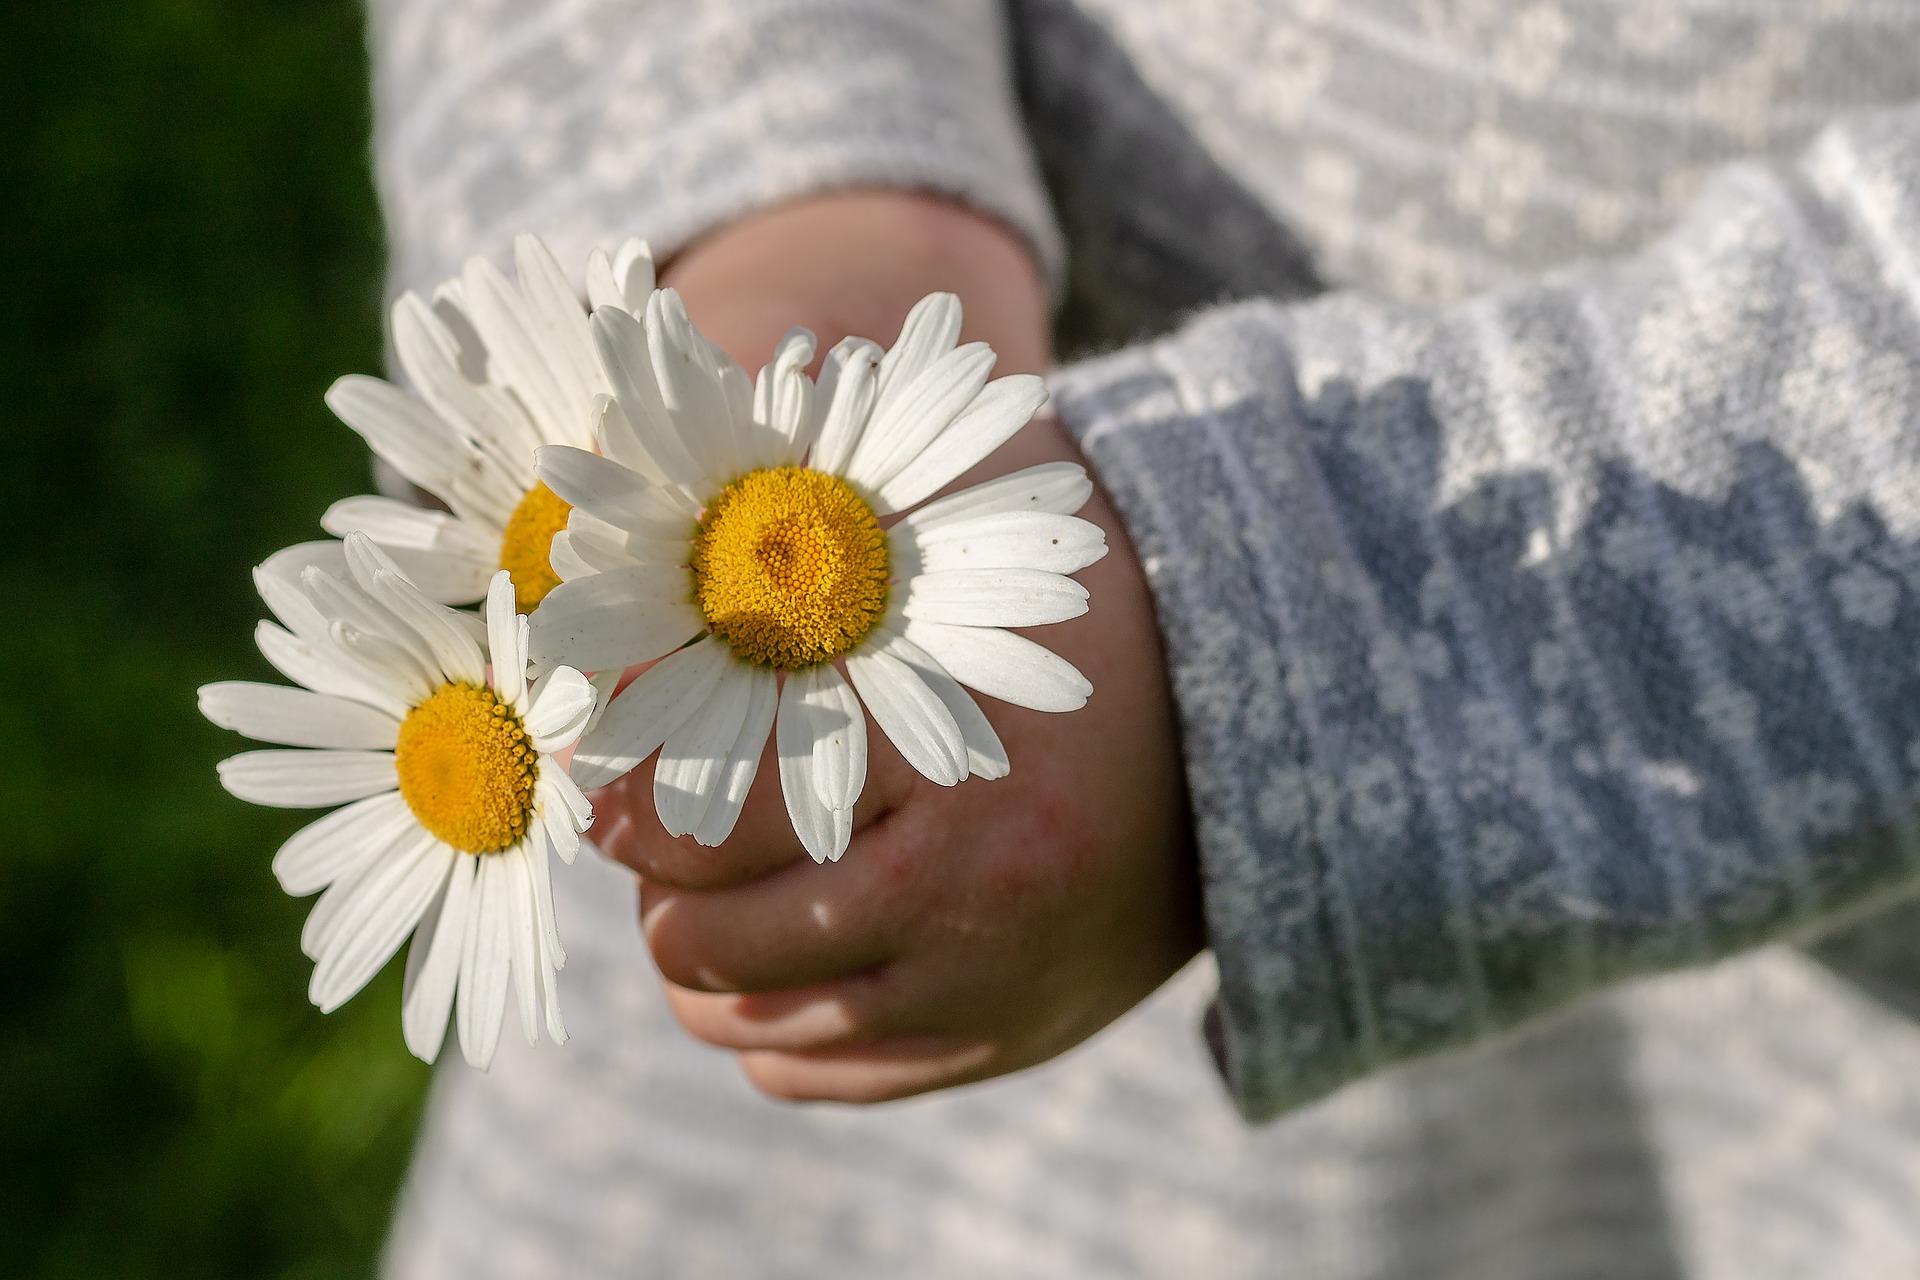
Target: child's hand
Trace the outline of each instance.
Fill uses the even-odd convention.
[[[1009,752],[1011,776],[944,789],[920,776],[871,727],[869,773],[851,846],[839,864],[816,866],[801,849],[782,804],[771,743],[737,829],[719,849],[668,838],[653,814],[649,763],[595,797],[601,846],[642,874],[642,922],[676,1016],[698,1037],[739,1052],[749,1079],[768,1093],[789,1098],[871,1102],[980,1079],[1045,1061],[1084,1039],[1146,996],[1197,950],[1203,938],[1171,703],[1150,598],[1128,536],[1098,490],[1081,514],[1105,529],[1111,553],[1078,576],[1092,594],[1089,614],[1030,634],[1077,665],[1096,690],[1082,711],[1045,715],[978,697]],[[889,343],[911,304],[937,288],[962,296],[968,339],[987,339],[1002,356],[995,372],[1043,371],[1050,358],[1045,294],[1021,241],[996,223],[940,200],[873,192],[804,202],[745,221],[693,247],[666,271],[705,333],[755,369],[791,323],[813,327],[824,349],[851,331]],[[1051,459],[1081,459],[1058,423],[1043,416],[959,485]]]

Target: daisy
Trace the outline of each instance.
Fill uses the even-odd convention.
[[[254,572],[260,594],[284,626],[262,621],[256,639],[269,662],[301,687],[223,681],[200,689],[200,709],[214,723],[263,741],[304,749],[252,751],[221,762],[218,773],[228,792],[257,804],[297,808],[346,805],[299,831],[277,852],[272,869],[287,893],[302,896],[324,890],[302,931],[301,948],[315,963],[308,995],[326,1013],[359,992],[410,934],[402,1028],[411,1052],[431,1063],[440,1050],[451,1011],[466,1061],[485,1070],[498,1042],[509,984],[514,987],[524,1033],[533,1043],[541,1011],[553,1040],[565,1042],[553,975],[564,963],[553,911],[548,850],[572,863],[591,818],[590,804],[551,755],[576,742],[599,705],[595,690],[577,670],[556,666],[528,686],[525,618],[515,614],[510,576],[498,571],[490,584],[484,619],[432,603],[364,535],[350,533],[343,544],[307,544],[274,557]]]
[[[1046,400],[1041,379],[1023,374],[988,382],[994,355],[983,343],[959,345],[960,303],[936,293],[915,307],[891,351],[851,338],[830,352],[817,389],[804,372],[815,351],[811,334],[791,330],[756,383],[693,327],[672,289],[652,295],[643,322],[620,308],[596,309],[592,334],[613,394],[600,404],[599,453],[560,445],[540,450],[539,476],[575,510],[553,546],[553,566],[563,580],[532,618],[533,657],[602,671],[652,661],[583,739],[570,768],[583,787],[604,785],[659,749],[653,795],[665,829],[716,845],[734,828],[769,734],[774,737],[786,807],[802,843],[816,860],[836,860],[846,849],[868,762],[864,709],[916,770],[940,785],[1007,774],[1008,756],[986,717],[961,684],[1020,706],[1059,712],[1081,707],[1092,688],[1066,660],[1006,629],[1060,622],[1086,612],[1087,591],[1068,576],[1106,553],[1101,529],[1073,516],[1092,491],[1083,469],[1069,462],[1034,467],[912,509],[1004,443]]]
[[[480,256],[436,289],[432,305],[408,291],[391,310],[393,349],[417,395],[380,379],[352,374],[336,381],[325,398],[335,413],[404,477],[445,504],[447,511],[429,510],[390,498],[358,495],[334,503],[321,523],[335,537],[359,530],[378,542],[430,599],[456,605],[480,601],[498,569],[511,573],[518,610],[529,613],[558,581],[547,560],[550,540],[566,523],[569,507],[534,476],[533,451],[550,442],[591,447],[594,400],[608,389],[595,358],[587,311],[545,245],[524,233],[514,241],[515,281]],[[630,239],[612,258],[598,251],[589,259],[588,290],[594,306],[630,307],[643,314],[654,283],[653,263],[645,242]]]

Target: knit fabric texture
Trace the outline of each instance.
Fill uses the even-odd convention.
[[[567,261],[636,232],[664,251],[755,207],[805,193],[878,183],[943,191],[1019,227],[1060,287],[1067,332],[1113,350],[1058,374],[1055,406],[1116,498],[1145,562],[1168,645],[1201,852],[1212,957],[1089,1046],[1023,1077],[874,1112],[795,1111],[760,1102],[665,1016],[613,868],[581,868],[555,885],[572,958],[563,982],[575,1041],[561,1051],[505,1050],[490,1076],[445,1068],[388,1262],[394,1276],[683,1275],[1606,1277],[1920,1275],[1912,1212],[1920,1134],[1920,1033],[1887,1003],[1911,998],[1912,919],[1890,914],[1920,875],[1920,106],[1920,7],[1880,0],[1789,7],[1774,0],[1217,0],[1172,6],[1144,0],[576,0],[537,8],[488,0],[384,0],[375,7],[380,169],[399,285],[419,287],[524,228],[550,236]],[[1226,1075],[1245,1128],[1223,1102],[1194,1029],[1216,973]],[[1856,986],[1779,941],[1816,940]]]

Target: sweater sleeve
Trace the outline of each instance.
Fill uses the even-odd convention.
[[[1206,314],[1172,336],[1063,371],[1055,403],[1121,506],[1147,567],[1167,640],[1196,812],[1227,1077],[1246,1115],[1263,1119],[1381,1065],[1484,1038],[1615,979],[1709,961],[1767,940],[1811,936],[1920,887],[1920,310],[1920,109],[1845,120],[1795,163],[1727,169],[1671,234],[1632,258],[1430,309],[1341,294],[1308,305],[1243,304]]]
[[[465,256],[530,229],[544,235],[563,262],[584,262],[587,250],[637,233],[663,258],[706,230],[786,199],[869,185],[928,190],[970,204],[1019,230],[1056,283],[1062,266],[1059,237],[1019,119],[1000,0],[552,0],[371,0],[380,184],[392,238],[396,283],[416,286],[451,273]]]

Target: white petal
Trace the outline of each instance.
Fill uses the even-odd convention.
[[[443,1043],[457,985],[466,933],[471,917],[478,857],[464,853],[456,855],[437,909],[424,917],[410,944],[407,980],[403,996],[403,1036],[411,1052],[425,1062],[434,1062]]]
[[[774,672],[766,668],[748,667],[752,687],[747,710],[738,733],[728,752],[722,775],[704,815],[693,833],[698,843],[711,847],[722,843],[736,825],[755,776],[772,726],[779,696],[778,680]]]
[[[384,694],[411,708],[431,694],[435,686],[425,669],[401,646],[381,636],[359,631],[337,620],[329,629],[330,647],[340,653],[364,679],[378,686]]]
[[[813,333],[797,326],[786,333],[776,348],[773,360],[761,370],[754,391],[753,423],[759,428],[755,464],[764,468],[799,464],[810,446],[816,419],[813,402],[815,387],[804,371],[813,358],[817,346]]]
[[[832,810],[850,810],[864,787],[867,763],[865,717],[858,699],[841,675],[831,665],[823,665],[788,675],[787,691],[783,691],[782,724],[795,734],[804,734],[812,744],[813,776],[822,803]]]
[[[805,849],[816,862],[837,861],[846,848],[851,834],[851,808],[836,811],[828,808],[820,799],[810,718],[802,705],[807,686],[798,673],[788,676],[781,693],[775,730],[776,746],[783,796],[792,824]]]
[[[494,857],[507,865],[507,872],[502,878],[507,891],[512,978],[524,1037],[529,1045],[537,1043],[540,1019],[539,1003],[540,929],[538,914],[522,847],[517,846]]]
[[[324,650],[318,649],[270,622],[262,621],[256,627],[256,643],[270,664],[290,679],[318,693],[356,700],[378,708],[397,719],[405,715],[411,705],[386,687],[368,680],[356,666],[352,666],[329,645]]]
[[[458,855],[450,847],[424,831],[356,884],[353,900],[342,909],[343,924],[319,955],[309,986],[309,998],[323,1013],[333,1011],[364,987],[396,952],[441,890]]]
[[[218,770],[222,785],[234,796],[261,805],[294,808],[326,807],[358,800],[399,786],[391,752],[353,751],[288,751],[270,750],[245,753],[220,762]]]
[[[551,845],[565,863],[571,865],[575,860],[581,841],[566,802],[558,797],[555,784],[566,775],[557,766],[549,770],[543,766],[541,783],[536,784],[538,804],[537,814],[546,844]]]
[[[467,260],[461,275],[464,308],[487,348],[490,380],[511,389],[531,412],[543,441],[577,443],[584,426],[571,410],[584,416],[587,405],[575,403],[536,337],[542,322],[528,302],[499,269],[481,256]]]
[[[883,353],[877,345],[865,339],[848,338],[835,345],[826,358],[816,393],[816,411],[823,419],[807,466],[834,475],[842,474],[858,446],[868,424],[878,392],[878,379]]]
[[[638,565],[560,584],[545,597],[534,616],[532,656],[543,665],[571,665],[586,671],[628,666],[650,661],[677,648],[704,629],[704,619],[692,601],[691,571],[681,566]]]
[[[956,418],[876,492],[876,511],[882,514],[903,510],[945,486],[992,453],[1026,425],[1048,398],[1043,380],[1033,375],[1012,375],[991,382]]]
[[[308,567],[323,567],[304,555],[296,559],[290,554],[324,546],[335,553],[324,567],[331,572],[337,563],[337,576],[346,577],[344,550],[338,542],[299,544],[277,553],[254,569],[252,575],[257,592],[278,620],[294,634],[311,643],[326,636],[329,620],[302,585]]]
[[[515,238],[514,253],[518,283],[535,341],[562,394],[568,434],[554,438],[584,444],[591,442],[587,432],[593,398],[607,390],[593,350],[587,312],[549,250],[536,236],[523,232]]]
[[[233,681],[204,685],[199,691],[199,710],[210,722],[260,741],[299,747],[391,750],[396,740],[400,721],[391,715],[360,702],[285,686]]]
[[[579,742],[569,768],[574,782],[587,791],[602,786],[627,772],[660,747],[668,736],[705,700],[732,659],[724,643],[710,637],[660,660],[640,675],[612,701],[597,725]]]
[[[561,947],[554,913],[550,879],[550,862],[545,843],[536,836],[524,845],[525,863],[536,911],[537,968],[548,1033],[556,1044],[565,1044],[568,1036],[560,1014],[555,973],[565,965],[566,955]]]
[[[446,423],[462,428],[475,444],[473,469],[455,481],[467,498],[497,520],[503,521],[527,486],[526,458],[543,440],[523,406],[503,388],[471,379],[461,366],[465,357],[484,370],[484,347],[464,315],[448,306],[443,316],[410,291],[397,300],[391,312],[391,331],[395,352],[413,387]]]
[[[397,792],[386,792],[354,803],[324,816],[300,829],[281,846],[272,861],[272,871],[285,893],[299,898],[318,891],[367,867],[381,854],[419,826],[406,802]]]
[[[338,538],[352,532],[362,532],[384,547],[458,555],[473,559],[485,559],[497,556],[499,529],[473,525],[448,512],[425,509],[390,498],[364,495],[342,499],[332,504],[321,518],[322,527]]]
[[[932,364],[952,350],[958,341],[962,326],[962,308],[957,297],[949,293],[934,293],[926,296],[911,310],[895,343],[885,356],[879,372],[879,397],[876,412],[897,397]]]
[[[443,498],[450,498],[457,487],[471,450],[429,406],[381,380],[361,375],[347,375],[335,381],[325,396],[326,403],[345,424],[362,436],[370,448],[414,484]]]
[[[542,805],[554,808],[556,814],[574,832],[584,832],[593,822],[593,811],[589,799],[564,769],[549,762],[543,762],[540,782],[536,788]],[[557,847],[562,849],[564,860],[571,864],[573,841]]]
[[[379,658],[381,664],[395,663],[433,685],[438,684],[439,671],[437,661],[419,633],[366,591],[361,582],[342,579],[312,566],[302,573],[302,587],[331,620],[328,630],[330,637],[341,622],[351,629],[384,641],[384,647],[398,650],[396,656]],[[364,534],[352,533],[341,544],[364,559],[370,554],[386,562],[386,558]]]
[[[1101,559],[1107,551],[1103,530],[1091,522],[1076,517],[1034,512],[1009,512],[947,523],[924,532],[902,524],[890,531],[892,572],[901,578],[960,569],[1028,568],[1069,575]]]
[[[540,479],[569,504],[622,528],[658,538],[691,538],[697,523],[662,494],[660,488],[640,473],[616,461],[584,450],[561,446],[549,446],[537,451],[536,466]]]
[[[500,879],[508,870],[498,857],[480,858],[463,949],[455,1013],[456,1030],[465,1060],[476,1069],[487,1070],[497,1046],[508,991],[511,947],[508,931],[510,925],[506,887]]]
[[[342,909],[352,902],[359,885],[381,865],[385,854],[395,851],[417,839],[421,829],[415,823],[408,827],[391,845],[347,874],[338,877],[320,896],[303,924],[300,939],[301,952],[311,959],[317,959],[349,918]]]
[[[536,835],[525,842],[524,847],[539,930],[546,942],[546,959],[556,968],[564,967],[566,956],[560,941],[553,901],[551,879],[551,861],[547,842]]]
[[[1063,712],[1080,709],[1090,695],[1093,687],[1069,662],[1027,638],[993,628],[959,627],[911,620],[904,628],[905,637],[924,650],[959,682],[1006,702],[1040,711]]]
[[[387,547],[389,554],[404,576],[430,600],[443,605],[461,606],[473,604],[483,599],[492,576],[499,567],[498,545],[484,556],[471,556],[464,554],[416,551],[404,548]]]
[[[299,585],[307,567],[316,567],[343,579],[348,573],[344,548],[340,542],[332,540],[317,540],[290,545],[276,552],[255,568],[255,576],[264,574],[295,587]],[[282,617],[281,621],[291,628],[298,629],[291,620]]]
[[[995,360],[995,353],[985,343],[970,343],[946,354],[915,379],[902,393],[879,404],[845,474],[849,482],[875,493],[918,457],[983,389]]]
[[[645,305],[656,285],[656,272],[654,259],[647,241],[638,237],[630,237],[618,247],[613,260],[613,277],[628,310],[636,315],[644,314]]]
[[[592,331],[595,348],[612,391],[614,407],[599,405],[598,440],[608,456],[660,483],[699,483],[705,476],[696,458],[680,438],[679,429],[664,400],[654,363],[646,318],[656,307],[652,302],[637,316],[617,308],[600,308],[593,315]]]
[[[374,593],[395,615],[408,622],[426,644],[447,680],[479,685],[487,678],[485,656],[466,628],[455,621],[452,611],[427,599],[418,589],[395,572],[383,569],[376,574]]]
[[[887,651],[910,666],[947,708],[965,739],[969,774],[992,780],[1006,776],[1010,770],[1010,762],[1004,745],[978,705],[960,684],[924,651],[897,632],[889,632],[885,641]]]
[[[494,575],[490,585],[486,605],[488,633],[488,655],[492,663],[491,686],[500,698],[510,704],[518,704],[525,692],[525,658],[519,642],[520,626],[510,574],[504,569]]]
[[[557,667],[542,677],[531,692],[531,703],[524,723],[537,752],[549,754],[572,744],[582,731],[594,709],[597,695],[595,689],[579,671],[569,667]]]
[[[672,566],[689,565],[697,524],[690,516],[682,520],[673,537],[656,537],[611,523],[582,508],[577,508],[569,515],[568,533],[575,552],[587,562],[602,565],[601,572],[609,572],[638,563]]]
[[[885,651],[887,636],[883,635],[878,646],[864,646],[847,655],[847,671],[868,712],[910,765],[940,786],[954,786],[968,775],[968,757],[964,738],[949,709],[905,662]]]
[[[1052,624],[1080,616],[1087,611],[1088,592],[1081,584],[1062,575],[1029,569],[973,569],[924,574],[908,581],[900,611],[907,618],[974,627],[1024,627]]]
[[[754,685],[749,666],[732,662],[724,668],[711,694],[665,739],[655,771],[654,794],[657,813],[668,834],[678,837],[697,828],[720,782],[729,751],[741,729]]]
[[[647,327],[651,357],[662,397],[677,430],[678,438],[696,464],[702,477],[720,481],[743,470],[743,460],[738,456],[728,393],[705,349],[705,339],[697,333],[676,290],[659,289],[650,299]]]
[[[1074,462],[1051,462],[1027,468],[968,488],[930,503],[904,517],[900,523],[926,534],[949,523],[1014,511],[1026,511],[1071,514],[1079,510],[1091,495],[1093,486],[1084,469]]]

